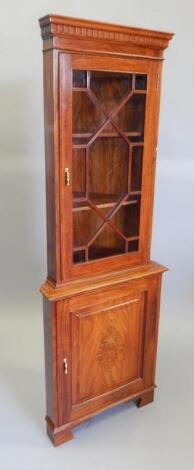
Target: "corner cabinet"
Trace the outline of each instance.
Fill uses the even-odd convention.
[[[161,277],[166,268],[150,260],[150,250],[159,108],[161,73],[163,52],[172,36],[171,34],[52,15],[40,19],[43,42],[46,175],[48,278],[41,288],[44,300],[44,319],[47,413],[47,432],[55,445],[73,438],[72,430],[76,425],[107,408],[134,399],[140,407],[153,401]]]

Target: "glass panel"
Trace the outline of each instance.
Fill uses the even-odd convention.
[[[83,88],[87,87],[87,75],[86,71],[76,70],[74,70],[73,73],[73,87]]]
[[[115,215],[113,216],[111,220],[115,227],[127,238],[133,237],[139,235],[139,225],[140,203],[140,199],[136,197],[135,197],[125,203],[125,205],[122,205]]]
[[[99,126],[101,124],[105,121],[105,117],[103,113],[95,106],[89,97],[86,92],[77,91],[73,93],[73,134],[86,133],[88,138],[92,136],[90,135],[95,132]],[[72,136],[74,141],[76,136]]]
[[[135,78],[135,86],[136,90],[146,90],[147,88],[147,76],[145,75],[141,75],[137,74]]]
[[[92,260],[111,256],[120,254],[125,253],[125,241],[108,225],[106,225],[104,229],[101,231],[100,235],[96,238],[94,242],[90,247],[88,253],[89,260]]]
[[[141,190],[142,178],[142,173],[143,147],[135,147],[137,146],[133,147],[132,155],[132,159],[131,178],[131,190],[134,191],[139,191]]]
[[[136,133],[136,136],[143,137],[144,122],[145,108],[145,94],[136,94],[131,97],[114,118],[114,122],[118,125],[121,130],[125,132],[131,132]]]
[[[84,262],[85,260],[85,250],[77,250],[79,251],[74,251],[73,256],[73,262],[76,263]]]
[[[122,195],[127,194],[128,188],[128,173],[127,173],[129,153],[129,145],[121,138],[118,136],[114,138],[97,138],[90,147],[89,160],[89,187],[90,199],[95,201],[97,204],[103,201],[105,203],[112,202],[113,204],[120,199]]]
[[[73,213],[73,247],[83,247],[94,235],[103,222],[103,219],[86,203],[75,207],[74,206]]]
[[[73,211],[73,263],[82,263],[101,258],[137,251],[139,246],[139,229],[142,177],[145,109],[146,103],[147,76],[142,74],[84,71],[73,71],[73,140],[72,163]]]
[[[131,240],[133,241],[129,241],[128,244],[128,252],[130,252],[137,251],[138,249],[139,241],[137,240]]]
[[[86,177],[86,173],[85,169],[86,163],[85,164],[86,153],[85,149],[81,148],[74,148],[72,154],[72,179],[73,197],[76,198],[85,197],[85,189],[86,183],[85,179]]]
[[[132,87],[132,75],[128,74],[104,72],[91,72],[91,77],[90,84],[92,92],[93,92],[107,112],[112,111],[115,107],[126,94],[129,93]]]

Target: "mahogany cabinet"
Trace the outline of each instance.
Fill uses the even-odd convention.
[[[150,260],[150,251],[160,92],[163,52],[172,37],[172,33],[165,33],[52,15],[39,19],[43,41],[46,177],[48,278],[41,288],[44,300],[44,320],[47,414],[46,418],[48,433],[55,446],[73,437],[72,430],[76,425],[107,408],[134,399],[140,407],[153,401],[161,279],[166,268]]]

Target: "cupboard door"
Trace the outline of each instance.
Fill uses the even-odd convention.
[[[100,305],[95,306],[72,313],[71,324],[72,352],[72,405],[106,393],[116,388],[124,386],[138,380],[142,381],[143,350],[145,318],[145,293],[137,293],[131,298],[127,297],[113,300]]]

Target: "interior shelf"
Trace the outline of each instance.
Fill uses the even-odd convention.
[[[122,134],[125,134],[126,137],[130,137],[134,139],[134,140],[130,142],[131,147],[143,147],[144,145],[144,141],[142,140],[136,140],[139,136],[132,135],[128,135],[130,134],[125,132]],[[76,142],[76,138],[72,144],[72,148],[75,149],[86,149],[88,146],[89,142],[79,143],[74,143]],[[99,137],[105,137],[100,134]],[[110,136],[111,137],[118,137],[118,133],[117,136]],[[108,134],[106,137],[108,138],[109,137]]]
[[[97,259],[113,256],[118,255],[125,253],[125,250],[124,250],[117,248],[107,247],[99,246],[97,247],[93,247],[88,257],[90,262],[91,261]]]
[[[75,139],[82,138],[89,138],[93,136],[95,134],[91,132],[87,133],[73,133],[72,137]],[[99,136],[99,138],[102,138],[119,137],[119,136],[118,132],[101,132]],[[142,133],[137,131],[138,132],[134,131],[135,132],[123,132],[124,135],[130,137],[141,137]]]
[[[103,194],[90,194],[89,196],[89,200],[97,207],[102,209],[105,208],[113,207],[118,203],[120,198],[121,198],[121,195]],[[91,210],[91,206],[88,203],[86,198],[79,195],[76,196],[78,197],[74,197],[73,202],[74,206],[73,208],[73,212],[89,210]],[[138,201],[135,197],[136,196],[140,195],[142,191],[132,191],[129,196],[131,196],[135,198],[133,199],[127,200],[122,203],[122,206],[127,206],[129,205],[138,203]]]
[[[99,203],[107,201],[116,203],[118,200],[119,199],[125,195],[123,194],[119,194],[93,193],[89,193],[89,195],[88,196],[91,201],[99,201]],[[73,201],[76,202],[87,202],[87,198],[84,192],[79,192],[75,191],[74,193],[73,191]],[[127,196],[140,195],[141,193],[141,191],[137,190],[139,191],[130,191],[130,194]]]
[[[87,251],[88,248],[87,245],[85,246],[73,247],[73,251],[74,253],[82,251]],[[126,240],[128,242],[138,241],[139,240],[139,236],[134,236],[132,237],[127,237]],[[112,252],[113,250],[120,251],[119,249],[110,247],[106,247],[106,250],[108,250]],[[95,248],[95,250],[98,249],[99,251],[104,248],[100,246],[99,246]]]
[[[88,92],[89,89],[86,87],[72,87],[73,92],[86,92],[84,93]],[[147,92],[147,90],[145,89],[134,89],[133,92],[133,94],[146,94]]]

